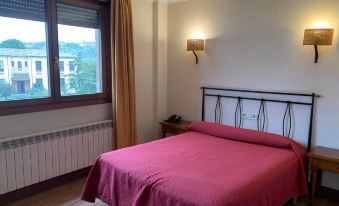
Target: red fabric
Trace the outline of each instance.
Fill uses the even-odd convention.
[[[191,124],[187,131],[195,131],[200,133],[207,134],[218,137],[233,140],[246,142],[251,143],[284,148],[290,148],[290,142],[288,139],[276,134],[269,133],[246,129],[237,128],[229,126],[216,124],[207,122],[196,122]]]
[[[101,155],[94,166],[88,178],[83,192],[82,199],[93,203],[96,197],[108,204],[114,206],[148,206],[159,205],[164,206],[181,205],[190,206],[196,205],[217,206],[221,205],[242,206],[281,206],[291,197],[307,194],[307,189],[303,163],[306,153],[304,149],[293,141],[287,140],[288,145],[284,145],[285,139],[281,140],[279,136],[269,135],[264,137],[276,139],[276,141],[262,139],[256,142],[251,136],[250,131],[239,130],[246,141],[233,141],[237,135],[235,131],[220,125],[197,123],[190,127],[190,132],[161,140],[108,153]]]

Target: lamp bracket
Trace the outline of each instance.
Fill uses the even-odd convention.
[[[196,50],[192,50],[194,55],[195,55],[196,60],[196,64],[200,63],[199,62],[198,56],[197,55],[195,51]]]
[[[318,63],[319,54],[318,49],[318,45],[314,45],[315,53],[315,59],[314,63]]]

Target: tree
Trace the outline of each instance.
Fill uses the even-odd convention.
[[[11,48],[22,49],[26,49],[25,45],[24,44],[24,43],[19,40],[15,39],[9,39],[4,41],[0,44],[0,48]]]
[[[29,94],[34,97],[37,98],[45,97],[49,96],[49,94],[47,90],[43,87],[43,85],[36,83],[35,83],[31,89],[30,88]]]
[[[69,79],[70,85],[70,86],[73,90],[74,88],[77,95],[88,94],[96,93],[97,89],[97,73],[96,66],[97,68],[97,63],[95,58],[82,58],[80,54],[75,62],[77,70],[75,74],[71,74]]]
[[[12,94],[14,90],[14,89],[10,84],[4,83],[0,83],[0,98],[5,99],[12,95]]]

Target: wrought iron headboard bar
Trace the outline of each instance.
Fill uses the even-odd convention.
[[[247,90],[233,89],[225,88],[207,87],[201,87],[201,89],[208,90],[213,90],[230,91],[237,92],[250,93],[267,94],[285,95],[290,96],[306,96],[311,97],[314,95],[312,94],[298,93],[280,92],[263,91],[253,90]],[[313,94],[316,96],[318,95]]]
[[[208,97],[217,97],[218,99],[223,98],[240,99],[238,98],[245,100],[258,101],[273,102],[278,103],[295,104],[299,105],[310,106],[311,108],[309,125],[308,134],[307,150],[310,151],[312,143],[313,121],[315,98],[320,96],[313,93],[309,94],[301,93],[278,92],[250,90],[230,89],[226,88],[206,87],[201,87],[203,95],[202,100],[202,121],[205,121],[205,98]],[[216,91],[220,91],[246,93],[261,94],[276,95],[289,96],[308,97],[310,98],[310,102],[300,101],[294,101],[282,100],[266,98],[260,98],[246,97],[238,96],[226,95],[210,94],[206,93],[206,90]]]
[[[286,101],[270,99],[262,98],[252,98],[239,96],[235,96],[219,95],[205,94],[205,96],[216,97],[220,97],[236,99],[240,98],[244,100],[252,100],[257,101],[266,100],[264,101],[269,102],[284,103],[297,104],[302,105],[306,105],[310,106],[313,104],[311,103],[300,102],[292,101]]]

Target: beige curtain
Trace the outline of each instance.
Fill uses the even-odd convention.
[[[130,146],[135,145],[136,141],[136,116],[135,93],[135,78],[134,59],[133,38],[132,17],[131,0],[111,0],[112,34],[112,38],[113,70],[113,76],[112,80],[113,84],[112,88],[113,94],[113,116],[115,120],[115,129],[116,146],[118,149]]]

